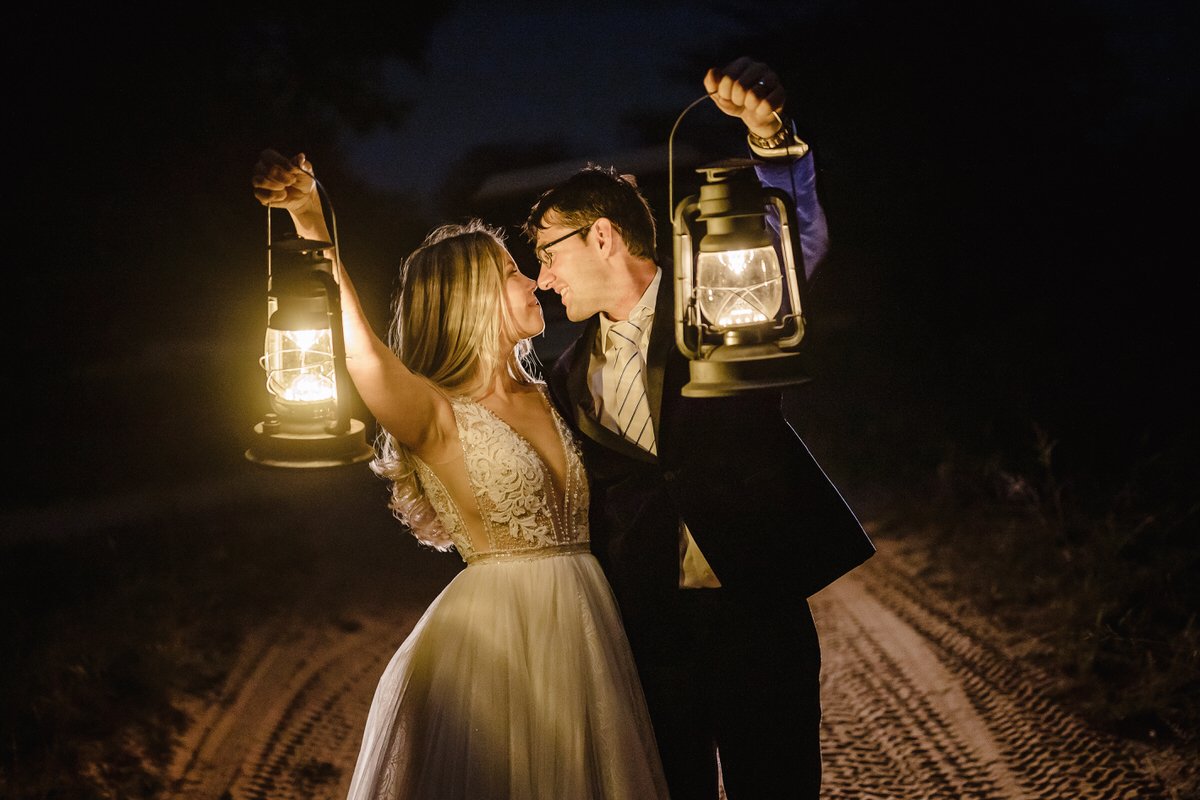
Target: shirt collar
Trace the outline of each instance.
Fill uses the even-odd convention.
[[[654,277],[642,295],[630,311],[629,318],[639,323],[652,318],[657,300],[658,290],[661,282],[662,274],[661,268],[656,266]],[[600,342],[606,342],[609,330],[616,321],[609,318],[603,311],[600,315]]]

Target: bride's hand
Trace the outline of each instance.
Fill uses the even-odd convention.
[[[317,202],[313,167],[302,152],[289,159],[274,150],[268,149],[262,152],[255,166],[252,181],[255,196],[262,205],[283,208],[292,212],[299,212],[311,207]]]

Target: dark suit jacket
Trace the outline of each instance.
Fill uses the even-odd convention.
[[[781,393],[769,391],[725,398],[685,398],[680,391],[689,378],[688,363],[676,348],[673,327],[673,279],[664,269],[647,354],[647,392],[657,438],[657,459],[606,428],[594,418],[586,378],[591,349],[599,332],[599,317],[591,318],[580,336],[554,363],[547,383],[558,409],[579,433],[591,487],[590,519],[592,546],[612,584],[633,639],[654,626],[652,615],[679,590],[679,520],[684,520],[726,592],[769,601],[808,597],[869,558],[875,549],[853,513],[783,415]]]

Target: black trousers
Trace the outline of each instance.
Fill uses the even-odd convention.
[[[740,598],[724,589],[680,590],[672,608],[651,611],[656,624],[642,627],[631,639],[673,800],[715,800],[718,796],[717,755],[728,800],[795,798],[817,800],[821,778],[820,731],[819,641],[806,600],[769,600]]]

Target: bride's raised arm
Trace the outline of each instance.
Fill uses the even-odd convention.
[[[423,378],[411,372],[371,328],[352,283],[340,258],[334,252],[333,256],[340,293],[348,371],[360,396],[377,421],[400,442],[418,455],[434,453],[446,442],[446,433],[452,430],[453,414],[445,397]],[[312,167],[302,152],[290,159],[273,150],[264,150],[256,166],[252,182],[256,198],[263,204],[288,209],[298,234],[303,238],[331,242]]]

